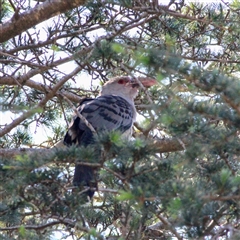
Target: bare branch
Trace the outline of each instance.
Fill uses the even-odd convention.
[[[45,227],[50,227],[58,224],[62,224],[62,222],[60,221],[53,221],[45,224],[37,225],[25,225],[24,228],[26,229],[30,229],[39,230],[47,228]],[[16,226],[6,227],[2,227],[1,226],[0,231],[4,231],[15,230],[19,229],[22,226],[14,225]]]
[[[5,134],[9,132],[15,127],[21,123],[21,122],[30,117],[37,112],[43,108],[48,101],[54,97],[57,92],[67,80],[68,80],[82,70],[82,67],[77,67],[76,69],[66,76],[61,79],[51,90],[52,91],[47,92],[45,96],[36,107],[33,108],[26,112],[25,112],[19,117],[12,121],[13,122],[7,125],[1,130],[0,131],[0,137],[4,136]]]
[[[236,200],[240,200],[240,195],[235,195],[223,196],[207,195],[205,196],[204,196],[201,198],[208,200],[221,201]]]
[[[74,0],[70,1],[60,0],[62,1],[56,0],[52,0],[50,1],[46,1],[43,3],[38,5],[29,11],[26,12],[22,14],[19,14],[17,18],[13,16],[12,19],[7,22],[3,24],[0,24],[0,43],[4,42],[16,36],[30,28],[54,16],[59,15],[59,13],[65,12],[69,10],[73,9],[84,4],[87,1],[83,0]]]

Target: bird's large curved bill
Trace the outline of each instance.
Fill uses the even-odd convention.
[[[138,80],[140,80],[144,87],[150,87],[157,84],[158,83],[155,79],[151,78],[142,77],[138,77]]]

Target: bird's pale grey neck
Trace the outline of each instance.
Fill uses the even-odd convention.
[[[109,93],[105,94],[102,90],[102,92],[100,92],[99,96],[109,95],[114,96],[118,96],[124,99],[128,102],[133,106],[134,106],[134,99],[131,97],[127,95],[120,93],[122,92],[116,93]]]
[[[104,90],[106,89],[102,89],[102,90],[99,95],[101,96],[106,95],[120,96],[121,97],[124,99],[125,99],[132,105],[134,105],[134,98],[135,98],[137,94],[133,94],[125,91],[123,91],[120,89],[118,90],[117,88],[116,91],[113,91],[111,88],[111,91],[108,91],[108,89]]]

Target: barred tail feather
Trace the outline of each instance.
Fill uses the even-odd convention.
[[[90,189],[86,191],[86,194],[91,198],[92,198],[94,194],[94,190],[91,189],[93,188],[97,189],[97,183],[95,175],[95,169],[91,167],[87,166],[80,165],[76,165],[74,175],[73,182],[74,186],[82,187],[86,187]]]

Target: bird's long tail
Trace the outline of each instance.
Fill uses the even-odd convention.
[[[91,198],[93,197],[95,191],[92,189],[97,189],[97,185],[95,169],[92,167],[88,166],[78,165],[76,163],[75,169],[73,181],[74,186],[83,187],[89,188],[86,190],[86,194]]]

